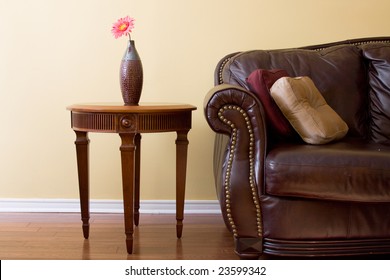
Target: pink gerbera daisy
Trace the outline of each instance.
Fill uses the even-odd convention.
[[[126,18],[121,18],[116,22],[113,25],[111,30],[116,39],[122,36],[123,35],[127,36],[128,34],[130,37],[130,33],[134,27],[134,18],[132,18],[128,16],[124,17]]]

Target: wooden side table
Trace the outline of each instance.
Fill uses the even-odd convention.
[[[127,253],[132,254],[133,248],[133,226],[139,224],[140,176],[140,163],[141,133],[172,132],[177,132],[176,147],[176,232],[179,239],[182,235],[184,212],[184,201],[188,142],[187,135],[191,127],[192,111],[197,109],[191,105],[169,104],[144,104],[137,106],[127,106],[111,104],[75,104],[66,108],[71,111],[71,126],[76,134],[76,147],[79,185],[82,226],[84,238],[88,239],[89,235],[89,143],[88,132],[118,133],[121,139],[120,152],[121,156],[124,214]]]

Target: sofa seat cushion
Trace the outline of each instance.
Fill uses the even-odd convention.
[[[301,145],[285,144],[277,146],[268,153],[265,166],[266,170],[265,187],[266,193],[270,195],[292,197],[300,197],[327,200],[359,202],[390,202],[390,146],[374,143],[366,143],[345,139],[339,142],[323,145]]]

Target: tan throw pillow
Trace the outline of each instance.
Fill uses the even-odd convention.
[[[323,97],[312,81],[309,77],[282,77],[274,83],[270,90],[271,96],[282,112],[305,142],[312,144],[323,144],[340,139],[345,136],[348,131],[348,126],[334,110],[328,105]]]

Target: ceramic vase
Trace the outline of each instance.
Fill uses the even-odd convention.
[[[135,46],[135,42],[129,39],[126,50],[123,56],[120,67],[120,86],[124,103],[124,105],[138,105],[141,95],[143,83],[143,72],[142,63],[138,53]]]

